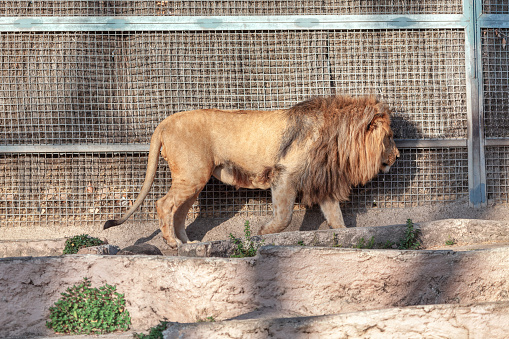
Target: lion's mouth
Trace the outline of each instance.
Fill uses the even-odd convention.
[[[381,171],[384,173],[388,173],[390,169],[391,165],[387,164],[388,163],[383,162],[381,167]]]

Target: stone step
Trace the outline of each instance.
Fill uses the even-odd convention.
[[[4,240],[0,241],[0,258],[11,257],[36,256],[47,256],[62,255],[65,245],[66,239],[62,238],[60,239],[36,240]]]
[[[509,244],[509,223],[488,220],[466,219],[447,219],[415,224],[416,228],[420,229],[421,233],[419,240],[423,249],[449,248],[456,250],[469,250],[503,244]],[[379,248],[388,242],[397,243],[404,235],[407,225],[392,225],[394,226],[358,227],[330,230],[287,232],[266,235],[262,237],[264,244],[270,244],[282,246],[294,245],[313,246],[357,247],[362,238],[367,243],[372,237]],[[43,256],[53,256],[62,254],[66,239],[51,239],[47,240],[32,240],[0,241],[0,257]],[[210,242],[185,244],[179,248],[179,256],[206,257],[216,256],[221,257],[229,257],[233,252],[234,245],[228,240],[220,240]],[[446,241],[453,240],[455,244],[451,246],[446,246]]]
[[[420,338],[453,338],[457,339],[478,338],[485,338],[498,339],[507,338],[507,326],[509,322],[509,302],[484,303],[465,306],[453,305],[433,305],[406,307],[401,307],[324,316],[284,318],[271,318],[244,320],[235,320],[216,322],[205,322],[188,324],[174,323],[168,324],[167,330],[163,332],[163,339],[191,338],[196,339],[223,338],[248,338],[253,339],[278,338],[283,339],[306,338],[391,338],[395,339]]]
[[[437,249],[470,250],[505,245],[509,245],[509,223],[488,220],[466,219],[446,219],[417,224],[413,227],[419,230],[420,249]],[[389,244],[397,244],[405,235],[407,225],[392,225],[394,226],[360,227],[312,231],[286,232],[275,234],[270,234],[253,238],[260,243],[281,246],[290,246],[294,245],[307,246],[322,246],[348,248],[353,248],[366,243],[373,239],[376,248],[382,248]],[[232,255],[235,245],[229,240],[194,243],[185,244],[179,247],[178,254],[182,256],[201,257],[228,257]],[[453,246],[446,244],[452,242]]]

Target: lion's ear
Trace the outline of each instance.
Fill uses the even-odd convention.
[[[372,131],[383,124],[385,122],[386,118],[384,114],[378,113],[374,115],[374,116],[370,122],[367,127],[367,131]]]

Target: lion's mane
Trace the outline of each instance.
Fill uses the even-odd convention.
[[[384,138],[390,131],[390,109],[372,96],[364,97],[333,96],[329,97],[315,97],[294,106],[287,111],[288,119],[288,127],[284,132],[279,152],[279,158],[283,158],[292,148],[304,146],[306,141],[310,138],[317,138],[307,151],[305,146],[302,151],[307,153],[301,169],[296,173],[293,179],[296,190],[302,193],[302,203],[309,205],[315,204],[327,199],[332,199],[338,201],[346,201],[353,186],[364,184],[373,178],[379,172],[382,154],[384,150]]]

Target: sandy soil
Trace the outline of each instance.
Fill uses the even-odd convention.
[[[169,255],[174,253],[163,241],[156,221],[150,222],[136,222],[128,221],[122,225],[102,231],[102,224],[98,224],[91,227],[81,227],[61,225],[57,227],[40,226],[36,225],[30,228],[22,227],[0,227],[0,240],[36,240],[57,239],[86,233],[92,236],[107,239],[109,243],[123,248],[135,244],[148,243],[159,247],[165,254]],[[509,206],[504,204],[492,205],[482,208],[475,208],[469,207],[467,201],[459,201],[445,205],[435,205],[401,209],[373,209],[352,213],[345,213],[344,217],[347,227],[362,227],[404,224],[409,217],[415,223],[443,219],[457,218],[466,219],[480,219],[504,221],[509,221]],[[187,229],[188,235],[191,240],[207,241],[228,239],[230,233],[236,236],[243,236],[244,220],[249,220],[254,233],[271,217],[247,217],[236,216],[226,220],[219,220],[198,218],[187,222]],[[284,231],[328,229],[323,217],[319,211],[312,210],[304,212],[295,213],[291,225]]]

